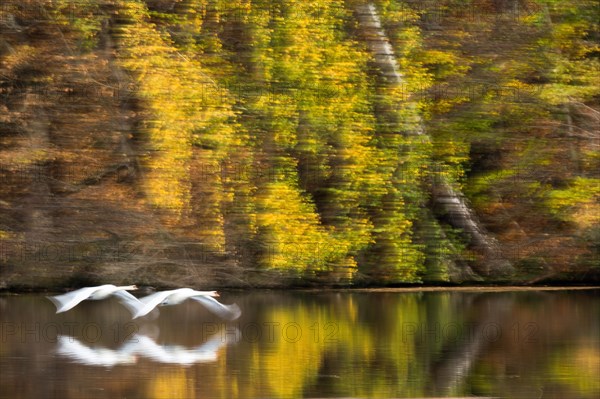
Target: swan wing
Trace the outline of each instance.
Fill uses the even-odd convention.
[[[65,294],[54,296],[49,296],[48,299],[52,301],[57,309],[57,313],[64,312],[71,309],[84,300],[88,298],[95,292],[103,286],[99,287],[87,287],[76,290]]]
[[[168,291],[163,291],[155,293],[139,299],[141,306],[137,310],[134,315],[134,319],[145,315],[149,313],[157,306],[163,302],[175,291],[170,290]]]
[[[241,310],[237,304],[227,305],[222,304],[212,297],[200,295],[191,297],[193,299],[201,303],[211,312],[224,319],[231,321],[237,319],[241,314]]]
[[[125,290],[114,291],[113,295],[117,297],[120,303],[122,304],[134,315],[144,306],[142,302],[137,298]]]

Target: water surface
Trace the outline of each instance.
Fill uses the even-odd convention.
[[[262,291],[222,293],[222,302],[239,304],[244,314],[233,323],[217,319],[195,302],[160,309],[160,314],[132,321],[128,312],[115,300],[87,301],[67,313],[57,314],[51,302],[41,295],[0,296],[0,398],[233,398],[352,397],[411,398],[472,396],[514,398],[598,398],[600,394],[600,303],[599,290],[565,290],[559,291],[480,292],[472,291],[408,292],[305,291],[279,292]]]

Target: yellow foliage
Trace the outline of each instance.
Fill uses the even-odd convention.
[[[336,250],[344,254],[344,250],[335,246],[327,231],[320,225],[318,217],[313,207],[300,194],[297,189],[292,188],[287,181],[268,183],[259,195],[257,203],[257,223],[258,231],[262,232],[261,241],[267,244],[267,250],[261,261],[264,266],[275,268],[294,268],[298,270],[310,269],[317,270],[323,267],[327,260],[334,257]]]
[[[163,371],[157,372],[151,380],[146,393],[146,397],[154,399],[191,399],[195,398],[194,381],[187,377],[187,372],[183,369],[170,369],[167,371]]]
[[[226,91],[218,86],[205,72],[198,61],[184,56],[173,45],[170,39],[163,34],[148,19],[148,11],[142,3],[133,1],[122,2],[122,10],[131,23],[123,26],[120,32],[120,57],[122,65],[134,74],[138,88],[138,96],[143,102],[146,114],[141,129],[147,136],[150,146],[142,159],[147,169],[144,181],[145,191],[152,205],[169,211],[179,219],[189,207],[191,199],[190,164],[194,145],[211,146],[215,153],[215,158],[219,158],[231,140],[234,126],[227,123],[233,116],[231,102]]]

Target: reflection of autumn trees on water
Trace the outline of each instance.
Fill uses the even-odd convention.
[[[264,397],[438,397],[442,396],[529,397],[541,389],[550,397],[595,398],[600,391],[597,381],[600,352],[597,339],[600,326],[595,316],[600,305],[594,291],[529,292],[345,293],[268,293],[238,294],[235,299],[245,311],[240,320],[230,323],[200,316],[194,306],[165,309],[157,320],[136,324],[136,330],[130,331],[128,315],[115,302],[91,303],[58,320],[50,307],[44,311],[45,299],[36,296],[7,298],[9,306],[3,316],[1,359],[3,392],[24,397],[37,397],[51,386],[64,397],[81,397],[83,391],[91,397],[124,396],[162,397],[168,391],[186,398],[213,397],[247,398]],[[54,322],[63,329],[67,322],[74,326],[72,341],[91,350],[116,355],[121,364],[94,366],[63,353],[77,351],[72,345],[60,346],[50,334],[57,328],[48,328],[35,342],[34,323],[44,326]],[[8,335],[6,326],[16,322],[30,327],[22,343],[20,331]],[[82,332],[82,326],[93,324],[102,335]],[[115,321],[121,324],[119,340],[114,341]],[[131,341],[136,331],[141,334],[137,342]],[[32,377],[40,380],[41,384],[29,384]],[[62,347],[62,356],[52,353]],[[38,366],[29,365],[35,358]]]

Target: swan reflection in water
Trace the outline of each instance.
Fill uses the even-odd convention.
[[[134,335],[119,348],[115,350],[106,348],[95,348],[86,345],[74,337],[64,335],[57,337],[58,348],[55,353],[67,357],[77,363],[86,365],[110,367],[123,364],[135,364],[140,356],[162,363],[189,366],[193,364],[213,362],[218,359],[218,351],[226,345],[238,342],[240,337],[240,331],[236,328],[234,332],[230,331],[226,334],[217,334],[213,337],[199,346],[188,348],[178,345],[159,345],[150,337],[139,334]]]
[[[74,337],[66,336],[57,336],[58,347],[56,352],[60,355],[68,357],[77,363],[86,365],[97,366],[111,367],[122,364],[132,364],[136,363],[137,359],[135,352],[131,352],[128,350],[114,350],[106,348],[93,348],[86,345]]]

